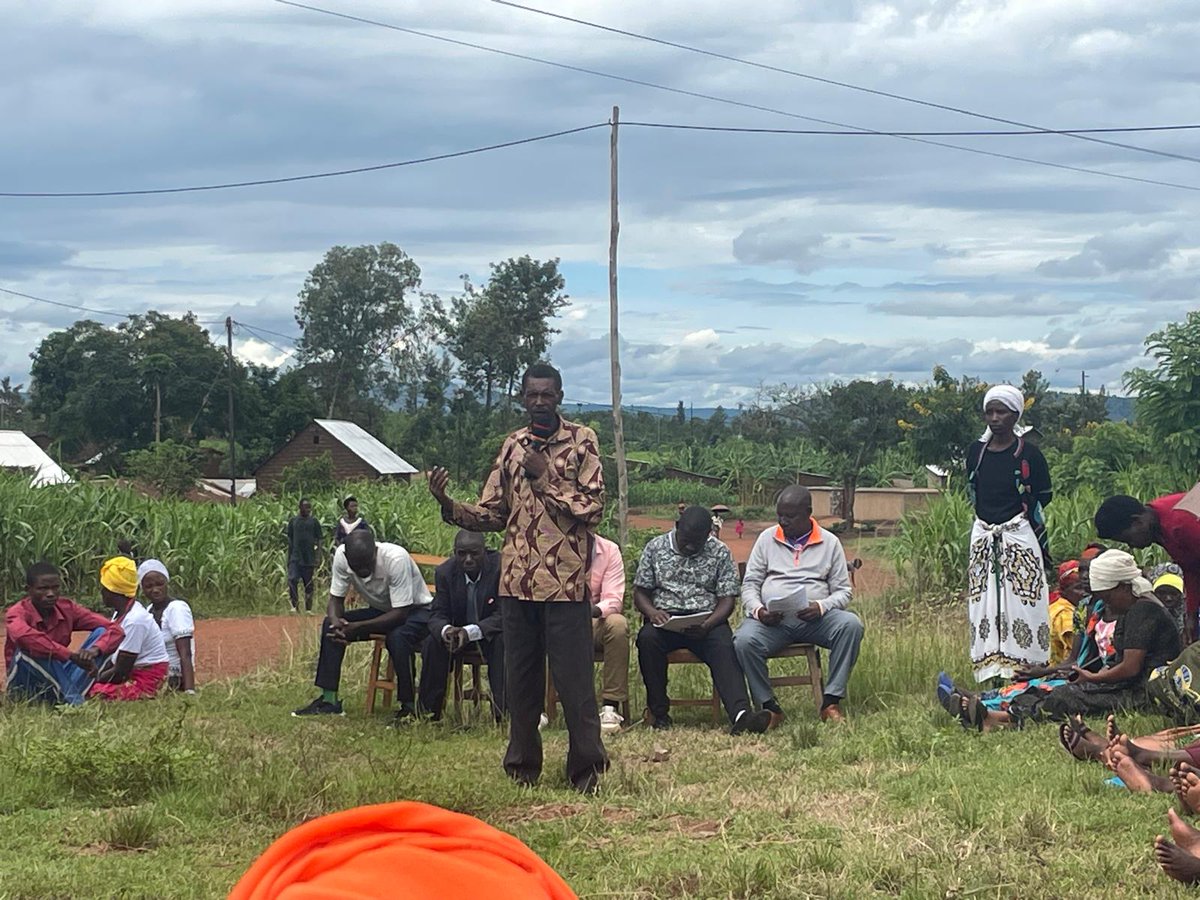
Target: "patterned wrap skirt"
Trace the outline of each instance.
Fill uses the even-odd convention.
[[[1047,665],[1049,659],[1050,637],[1048,590],[1042,553],[1032,527],[1022,514],[1002,524],[992,525],[976,519],[971,532],[967,594],[970,625],[970,653],[976,679],[981,682],[997,677],[1011,679],[1019,668]]]

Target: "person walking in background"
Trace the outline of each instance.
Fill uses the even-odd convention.
[[[745,616],[733,640],[755,704],[770,712],[773,726],[779,724],[784,715],[774,696],[769,677],[767,659],[793,643],[813,644],[830,650],[830,660],[820,715],[822,721],[842,722],[844,718],[840,705],[858,655],[865,628],[860,618],[846,608],[852,599],[852,589],[844,550],[836,536],[821,527],[813,517],[811,493],[803,486],[793,485],[782,490],[776,506],[779,525],[761,533],[750,552],[741,591]],[[798,598],[799,610],[792,604],[786,612],[770,609],[775,602]]]
[[[335,528],[334,539],[335,548],[343,544],[347,536],[354,531],[369,528],[365,518],[359,514],[357,499],[353,496],[347,496],[342,503],[343,515],[339,518]]]
[[[1093,520],[1100,538],[1120,541],[1136,549],[1144,549],[1155,543],[1161,546],[1180,569],[1185,587],[1186,613],[1184,644],[1191,643],[1197,639],[1197,613],[1200,608],[1200,518],[1188,509],[1179,507],[1187,494],[1178,493],[1160,497],[1145,504],[1127,494],[1108,497],[1098,509]]]
[[[53,703],[82,704],[96,674],[97,664],[114,651],[125,637],[121,626],[61,595],[61,577],[58,568],[47,562],[37,562],[26,570],[26,595],[5,612],[6,639],[4,651],[7,676],[6,692],[9,698]],[[73,651],[70,646],[73,632],[92,632],[79,649]]]
[[[286,530],[288,545],[288,563],[287,570],[289,598],[293,612],[298,612],[298,585],[302,580],[304,585],[306,611],[311,612],[314,592],[313,574],[316,566],[322,542],[322,529],[320,523],[312,514],[311,501],[307,498],[302,498],[299,503],[298,514],[289,521]]]
[[[628,701],[628,677],[630,654],[628,622],[623,612],[626,579],[623,559],[620,548],[616,543],[596,534],[589,579],[589,590],[592,607],[592,628],[594,649],[600,651],[603,657],[600,720],[602,733],[613,733],[619,731],[624,720],[619,711],[622,705]]]
[[[444,521],[472,531],[504,531],[501,582],[507,699],[510,717],[510,738],[503,766],[510,777],[521,784],[535,784],[542,772],[543,754],[538,726],[544,702],[547,659],[562,705],[569,736],[566,777],[579,792],[593,793],[609,763],[602,741],[593,681],[593,616],[588,599],[588,570],[592,556],[595,531],[604,511],[604,488],[598,443],[593,429],[563,419],[557,412],[563,398],[561,374],[551,366],[540,362],[528,368],[521,379],[522,401],[530,423],[508,435],[487,478],[477,505],[454,501],[447,492],[449,474],[444,467],[429,472],[428,487],[441,506]]]
[[[738,540],[740,541],[743,537],[745,529],[745,523],[742,518],[738,518],[735,525],[735,533]]]
[[[167,567],[158,559],[148,559],[139,565],[137,571],[138,583],[142,593],[148,601],[146,609],[151,613],[162,634],[168,659],[168,687],[190,694],[195,694],[194,645],[194,622],[191,608],[185,600],[170,596],[169,589],[170,576]]]
[[[971,631],[970,654],[977,682],[997,678],[1012,679],[1017,671],[1046,666],[1050,656],[1050,632],[1046,570],[1049,560],[1043,510],[1052,500],[1051,479],[1046,461],[1039,449],[1016,435],[1016,427],[1024,411],[1024,397],[1016,387],[1001,384],[987,391],[982,405],[986,427],[980,439],[968,449],[966,464],[968,494],[976,515],[970,538],[967,597]]]
[[[504,677],[502,615],[499,601],[500,553],[487,548],[481,534],[460,530],[454,539],[454,554],[435,569],[435,590],[429,623],[429,633],[422,650],[421,694],[427,711],[434,720],[441,719],[451,658],[469,646],[475,645],[486,662],[494,717],[499,722],[506,710]]]

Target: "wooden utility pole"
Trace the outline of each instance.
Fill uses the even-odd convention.
[[[225,322],[227,335],[228,394],[229,477],[231,481],[230,488],[230,499],[231,505],[236,505],[237,494],[236,489],[236,449],[234,423],[234,360],[232,346],[232,331],[233,323],[231,317],[227,317]]]
[[[612,410],[614,431],[614,449],[616,461],[618,482],[618,539],[623,551],[627,546],[628,508],[628,485],[621,404],[621,373],[619,353],[619,328],[617,254],[619,229],[618,202],[618,148],[619,106],[614,106],[612,110],[610,150],[610,234],[609,257],[610,345]]]
[[[156,378],[155,385],[155,397],[156,401],[155,412],[155,443],[158,444],[161,440],[161,396],[160,381]]]

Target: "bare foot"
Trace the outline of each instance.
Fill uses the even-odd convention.
[[[1180,848],[1192,853],[1200,853],[1200,831],[1182,820],[1175,810],[1169,809],[1167,814],[1173,839]]]
[[[1151,793],[1165,788],[1165,792],[1170,793],[1173,789],[1173,784],[1167,779],[1162,779],[1154,775],[1147,769],[1139,764],[1131,757],[1119,750],[1114,750],[1111,754],[1111,768],[1124,783],[1131,792],[1142,793]],[[1156,784],[1156,778],[1166,784],[1164,785]]]
[[[1186,810],[1194,815],[1200,810],[1200,773],[1193,767],[1186,763],[1180,763],[1177,767],[1179,771],[1179,778],[1173,782],[1182,804]]]
[[[1111,743],[1123,734],[1116,722],[1115,715],[1109,714],[1106,719],[1105,732],[1105,736],[1108,742]]]
[[[1194,884],[1200,881],[1200,857],[1177,846],[1160,835],[1155,838],[1154,851],[1156,860],[1167,875],[1176,880],[1186,884]]]

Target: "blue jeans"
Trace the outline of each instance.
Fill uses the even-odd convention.
[[[63,703],[71,705],[81,705],[94,680],[94,676],[70,661],[61,661],[50,658],[32,657],[19,650],[14,655],[7,677],[6,693],[12,698],[52,704]],[[80,649],[87,649],[106,631],[102,627],[91,632]],[[97,671],[104,660],[97,659]]]
[[[813,622],[791,618],[776,626],[768,626],[754,619],[744,619],[734,636],[734,646],[740,664],[746,676],[752,699],[760,706],[774,697],[769,680],[767,658],[794,643],[812,644],[829,650],[829,663],[824,689],[828,696],[841,698],[846,696],[848,680],[859,653],[864,627],[858,616],[846,610],[832,609]]]

